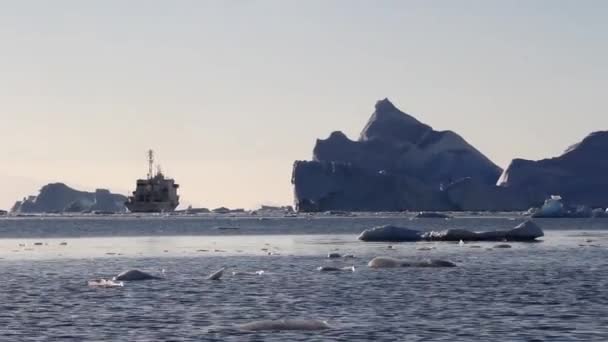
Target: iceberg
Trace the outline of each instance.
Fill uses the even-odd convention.
[[[532,215],[532,217],[539,218],[563,217],[565,212],[561,196],[556,195],[552,195],[549,199],[545,200],[543,205],[537,212]]]
[[[597,218],[604,218],[608,217],[608,211],[607,211],[602,208],[592,209],[592,217]]]

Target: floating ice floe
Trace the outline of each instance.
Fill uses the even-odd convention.
[[[240,325],[239,328],[243,330],[252,331],[284,331],[288,330],[311,331],[323,330],[332,328],[325,322],[327,321],[303,319],[283,319],[279,320],[263,320]]]
[[[87,283],[88,286],[93,287],[102,287],[106,288],[119,287],[123,287],[124,283],[121,281],[118,282],[113,280],[100,279],[97,279],[93,280],[89,280]]]
[[[458,242],[463,241],[531,241],[543,236],[544,234],[541,228],[533,222],[528,220],[509,230],[504,230],[484,232],[475,232],[463,229],[449,229],[441,231],[422,232],[407,228],[388,225],[376,227],[363,231],[358,238],[363,241],[378,242],[411,242],[424,240],[429,241],[453,241]]]
[[[375,257],[368,263],[368,267],[373,268],[385,268],[408,267],[456,267],[456,264],[446,260],[434,259],[429,259],[420,261],[412,260],[402,260],[394,258],[388,257]]]
[[[363,241],[392,242],[420,241],[421,237],[420,236],[421,232],[417,230],[389,225],[385,225],[364,230],[358,237],[358,239]]]

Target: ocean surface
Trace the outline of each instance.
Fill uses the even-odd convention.
[[[411,341],[608,341],[608,219],[545,219],[536,221],[546,233],[539,243],[510,243],[511,249],[491,248],[498,243],[467,243],[463,245],[445,242],[393,243],[363,243],[356,236],[364,229],[378,225],[393,224],[424,230],[461,228],[480,231],[511,228],[523,221],[523,217],[504,215],[496,217],[463,216],[450,219],[413,219],[403,215],[364,214],[351,217],[324,215],[293,217],[266,217],[207,215],[194,216],[22,217],[0,217],[0,341]],[[332,328],[323,331],[245,332],[238,326],[262,319],[324,319]],[[439,258],[456,262],[456,268],[423,268],[369,269],[366,263],[375,256],[389,256],[407,259]],[[161,276],[166,279],[124,283],[122,288],[94,288],[86,285],[89,279],[108,278],[133,267]],[[318,266],[355,266],[355,272],[318,272]],[[220,281],[207,280],[206,276],[222,267],[228,268]],[[329,252],[355,255],[354,259],[327,259]],[[233,271],[254,272],[264,270],[261,276],[232,276]]]

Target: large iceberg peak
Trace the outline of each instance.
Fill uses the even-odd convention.
[[[448,184],[455,180],[467,177],[475,178],[479,185],[494,185],[502,170],[457,134],[451,131],[435,131],[430,127],[398,109],[391,101],[386,98],[376,102],[374,111],[356,142],[336,130],[326,139],[317,139],[313,152],[313,161],[295,163],[292,175],[297,210],[310,211],[341,210],[371,211],[423,210],[448,210],[459,207],[450,203],[445,195],[439,191],[441,184]]]
[[[583,140],[573,145],[566,149],[565,154],[576,152],[580,153],[581,151],[586,152],[608,152],[608,131],[595,131],[586,136]]]
[[[375,109],[376,113],[389,112],[395,111],[398,110],[394,105],[388,98],[384,98],[384,99],[377,101],[375,105]]]
[[[65,184],[66,183],[60,182],[53,182],[55,183],[50,183],[43,186],[42,189],[65,189],[74,190]]]
[[[341,131],[333,131],[330,135],[328,139],[334,139],[345,140],[349,140],[347,136]]]
[[[403,112],[393,105],[391,101],[386,98],[377,102],[375,106],[375,110],[360,135],[359,141],[378,140],[399,144],[406,143],[415,143],[428,132],[432,130],[430,126],[422,123],[410,115]]]

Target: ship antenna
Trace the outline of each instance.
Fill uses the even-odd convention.
[[[153,177],[153,170],[154,158],[154,154],[153,150],[150,149],[148,152],[148,161],[149,165],[148,179],[152,179]]]

